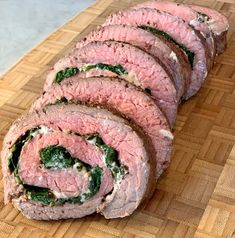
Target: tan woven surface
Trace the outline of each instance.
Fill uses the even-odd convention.
[[[44,237],[123,237],[127,238],[142,237],[146,238],[159,237],[163,238],[170,237],[235,237],[235,147],[233,148],[235,139],[235,0],[186,0],[181,2],[199,4],[212,7],[223,12],[230,20],[230,29],[228,35],[228,47],[225,53],[216,59],[216,63],[209,75],[205,84],[197,96],[188,101],[180,108],[175,129],[174,151],[171,164],[165,176],[159,180],[156,192],[151,200],[143,205],[133,216],[124,219],[106,220],[99,215],[93,215],[83,219],[54,222],[39,222],[26,219],[15,209],[11,205],[3,206],[3,185],[1,180],[0,187],[0,238],[11,237],[29,238]],[[13,121],[28,108],[40,93],[42,88],[46,71],[63,55],[74,45],[76,41],[84,36],[94,27],[102,23],[107,15],[116,10],[127,7],[135,2],[128,0],[117,1],[107,0],[101,0],[67,23],[24,57],[4,75],[0,79],[0,148],[4,136]]]

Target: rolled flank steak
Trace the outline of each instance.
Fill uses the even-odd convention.
[[[59,84],[55,84],[49,88],[46,93],[39,98],[34,104],[32,108],[35,110],[45,106],[49,104],[53,104],[57,102],[62,102],[66,103],[73,102],[88,103],[93,105],[97,105],[105,107],[114,112],[117,112],[141,127],[151,140],[155,150],[155,156],[157,167],[156,172],[158,178],[169,164],[172,146],[172,142],[173,136],[170,130],[170,127],[164,115],[156,105],[151,97],[135,86],[123,80],[116,78],[106,78],[102,77],[86,78],[78,78],[79,74],[70,78],[65,80]]]
[[[104,25],[110,25],[123,24],[141,27],[141,28],[153,33],[154,34],[163,36],[166,39],[180,48],[187,56],[192,70],[191,79],[190,85],[186,97],[186,99],[194,95],[199,90],[207,75],[208,70],[210,67],[210,57],[208,49],[206,43],[205,39],[199,34],[191,27],[184,20],[165,12],[159,10],[147,8],[142,8],[138,9],[130,9],[123,11],[118,12],[108,17]]]
[[[10,201],[28,218],[43,220],[50,220],[82,217],[99,211],[107,218],[115,218],[130,215],[151,192],[154,186],[155,164],[154,153],[151,149],[151,144],[141,130],[131,126],[123,119],[114,115],[107,110],[72,104],[66,105],[56,104],[23,116],[14,123],[5,137],[2,154],[2,162],[5,198],[6,203]]]
[[[113,40],[121,42],[125,42],[138,47],[155,57],[158,63],[162,65],[167,72],[169,73],[175,84],[177,92],[177,100],[180,101],[181,97],[184,97],[185,92],[186,92],[190,82],[190,69],[187,60],[181,50],[173,44],[167,44],[166,40],[162,39],[162,38],[144,30],[140,28],[126,25],[107,25],[109,26],[99,27],[93,31],[81,41],[77,43],[76,47],[80,48],[84,46],[93,41],[102,41]]]
[[[176,88],[170,77],[161,65],[157,62],[155,58],[144,51],[134,46],[124,43],[112,41],[106,41],[104,42],[92,42],[81,48],[73,50],[71,54],[57,62],[49,74],[46,81],[45,88],[43,89],[47,90],[48,86],[54,83],[61,83],[66,78],[78,74],[82,77],[101,76],[101,75],[108,76],[117,76],[130,82],[146,91],[154,98],[156,103],[166,116],[171,126],[174,124],[176,117],[178,105]]]

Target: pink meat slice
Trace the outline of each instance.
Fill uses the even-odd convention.
[[[50,105],[45,108],[23,116],[14,123],[7,134],[4,140],[2,154],[1,152],[4,185],[5,197],[6,202],[12,199],[13,204],[27,216],[36,219],[59,219],[79,217],[90,214],[97,210],[103,213],[105,217],[110,218],[127,216],[135,210],[143,199],[148,195],[145,193],[150,191],[149,186],[153,188],[154,184],[150,179],[154,174],[154,167],[150,167],[150,160],[154,162],[146,147],[149,144],[144,142],[144,135],[139,136],[133,128],[129,126],[125,120],[116,116],[104,109],[100,109],[78,105],[71,104],[69,105]],[[111,194],[103,201],[104,197],[103,194],[98,194],[109,190],[113,180],[108,179],[108,184],[102,182],[101,189],[96,196],[90,199],[81,206],[78,204],[66,204],[62,206],[49,207],[27,199],[21,195],[20,190],[21,185],[17,185],[14,175],[9,172],[8,165],[8,159],[11,153],[11,148],[20,137],[27,131],[42,125],[48,127],[53,131],[68,134],[68,132],[73,132],[80,135],[84,135],[98,133],[107,145],[111,146],[117,150],[119,154],[119,159],[121,163],[128,168],[128,174],[120,181],[115,183]],[[71,153],[77,153],[76,145],[72,147]]]
[[[216,50],[217,54],[220,54],[225,50],[226,46],[226,39],[227,31],[229,27],[229,23],[227,18],[222,14],[217,11],[216,10],[201,6],[191,5],[190,6],[191,8],[200,13],[206,14],[209,18],[205,17],[204,20],[207,24],[210,29],[213,33],[214,39],[215,37]]]
[[[146,8],[142,8],[140,9],[129,9],[125,11],[122,11],[115,13],[109,17],[107,19],[104,25],[110,25],[123,24],[135,26],[140,26],[144,25],[156,28],[165,32],[175,39],[179,43],[185,45],[189,50],[195,53],[193,68],[191,76],[191,83],[187,92],[186,99],[194,95],[201,87],[207,75],[209,64],[208,58],[209,57],[205,40],[201,35],[196,33],[185,21],[177,17],[165,12],[158,10]]]
[[[190,73],[191,72],[187,64],[182,60],[180,52],[177,47],[170,47],[160,38],[140,28],[124,25],[111,25],[109,26],[99,27],[93,31],[83,40],[77,43],[76,47],[80,48],[88,44],[93,41],[102,41],[113,40],[121,42],[129,43],[142,49],[156,58],[157,62],[163,66],[165,70],[169,73],[174,81],[177,91],[177,98],[179,102],[182,96],[183,97],[189,83]],[[176,56],[180,53],[180,57]]]
[[[132,85],[122,80],[115,78],[91,78],[83,79],[78,76],[74,76],[68,80],[66,80],[59,85],[58,84],[54,85],[42,96],[33,104],[33,109],[39,109],[44,106],[53,103],[58,99],[65,98],[70,101],[74,101],[87,102],[91,104],[101,105],[118,112],[132,120],[137,124],[148,134],[151,139],[155,149],[157,166],[157,177],[159,177],[169,164],[172,144],[173,135],[171,133],[170,128],[165,117],[150,97]]]
[[[69,56],[64,58],[57,62],[48,76],[44,87],[47,91],[49,85],[53,84],[55,78],[57,73],[67,67],[81,67],[84,65],[102,63],[113,65],[122,65],[128,73],[119,76],[143,89],[147,89],[151,90],[151,94],[156,101],[156,103],[166,116],[172,127],[176,119],[178,104],[175,86],[166,72],[157,62],[153,57],[142,50],[136,47],[123,43],[111,41],[106,41],[104,42],[92,42],[79,49],[75,49]],[[106,75],[104,70],[95,75],[88,72],[86,76],[100,76],[100,75],[110,76],[109,71],[107,75]]]
[[[112,178],[110,171],[105,169],[106,168],[102,160],[102,153],[93,145],[86,143],[82,137],[71,135],[67,135],[61,132],[52,132],[42,136],[38,135],[27,143],[22,150],[19,162],[19,173],[22,180],[25,184],[41,187],[49,188],[58,193],[56,194],[62,194],[67,197],[78,196],[83,192],[87,190],[89,185],[89,177],[84,177],[84,173],[78,173],[77,169],[71,168],[59,170],[48,170],[41,166],[39,155],[40,150],[48,146],[55,145],[62,146],[67,149],[70,154],[75,158],[78,158],[84,162],[89,164],[92,166],[99,166],[105,171],[104,182],[109,185],[102,188],[106,188],[109,190],[100,191],[103,196],[112,190],[113,185]]]
[[[201,33],[206,40],[208,48],[210,53],[210,57],[208,57],[208,59],[210,67],[214,66],[213,65],[213,61],[215,56],[215,45],[214,41],[213,36],[207,24],[201,20],[201,16],[194,10],[187,5],[177,3],[173,2],[152,1],[148,1],[134,6],[134,9],[145,8],[149,8],[156,9],[167,12],[182,19],[192,26],[195,29]]]

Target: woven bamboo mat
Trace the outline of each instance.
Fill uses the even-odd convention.
[[[196,97],[185,103],[179,110],[175,131],[174,151],[170,167],[165,175],[160,180],[152,199],[144,205],[130,217],[122,219],[106,220],[99,215],[93,215],[82,219],[52,222],[39,222],[26,219],[15,209],[11,205],[3,206],[3,185],[1,180],[0,187],[0,238],[11,237],[29,238],[44,237],[103,237],[123,237],[128,238],[141,237],[148,238],[159,237],[163,238],[199,237],[235,237],[235,145],[235,139],[235,0],[185,0],[180,2],[191,3],[208,6],[224,13],[230,19],[230,29],[228,35],[228,47],[225,53],[217,58],[215,66],[208,76],[205,84]],[[102,23],[111,12],[124,8],[136,2],[125,0],[120,1],[108,0],[100,0],[52,34],[44,41],[36,47],[0,78],[0,148],[4,136],[13,121],[28,108],[41,92],[45,77],[46,71],[80,39],[86,35],[91,29]]]

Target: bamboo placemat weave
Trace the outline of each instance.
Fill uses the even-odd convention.
[[[180,2],[197,4],[211,7],[224,13],[230,19],[230,27],[228,35],[228,49],[216,59],[216,63],[209,75],[203,87],[197,95],[182,105],[179,111],[175,128],[174,150],[170,167],[167,172],[159,181],[155,192],[151,200],[146,203],[131,216],[123,219],[105,220],[101,215],[93,215],[82,219],[51,222],[42,222],[25,219],[12,205],[3,206],[3,186],[1,173],[0,194],[0,238],[17,237],[21,238],[52,237],[103,237],[123,237],[128,238],[141,237],[148,238],[159,237],[163,238],[203,237],[235,237],[235,145],[235,139],[235,0],[185,0]],[[129,6],[140,1],[128,1],[100,0],[60,28],[25,56],[13,67],[6,72],[0,79],[0,148],[4,136],[13,121],[25,111],[38,96],[41,92],[47,70],[61,57],[69,51],[79,39],[83,38],[91,29],[103,23],[104,19],[112,12]]]

